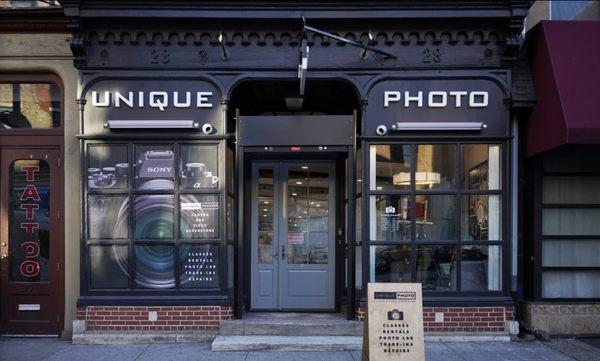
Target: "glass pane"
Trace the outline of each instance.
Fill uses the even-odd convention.
[[[220,207],[219,195],[194,195],[188,194],[180,196],[180,237],[186,239],[216,239],[220,238],[220,223],[219,221]]]
[[[411,282],[410,249],[410,247],[406,245],[396,245],[392,246],[371,246],[371,263],[370,261],[371,269],[371,282]]]
[[[235,164],[235,156],[234,151],[230,148],[228,146],[226,153],[226,170],[227,184],[228,192],[237,193],[237,191],[235,188],[234,170]]]
[[[172,190],[174,187],[174,155],[172,146],[168,145],[157,145],[141,146],[135,147],[135,188],[139,190],[153,191],[160,190]]]
[[[472,246],[462,246],[461,265],[461,283],[463,291],[497,291],[501,290],[502,275],[501,270],[502,255],[500,246],[490,246],[472,245]]]
[[[326,232],[310,232],[308,235],[308,264],[328,264],[328,248],[329,234]]]
[[[129,268],[128,245],[113,245],[111,246],[90,246],[90,287],[93,289],[105,289],[128,288],[129,276]]]
[[[111,239],[128,238],[129,220],[129,215],[128,196],[124,195],[88,195],[88,237],[91,239]]]
[[[362,191],[361,186],[362,188],[362,165],[363,167],[362,160],[362,151],[358,148],[356,155],[356,169],[355,167],[356,173],[356,184],[355,189],[356,193],[360,193]]]
[[[202,245],[180,244],[179,249],[180,275],[180,282],[181,288],[219,288],[219,245]]]
[[[411,237],[410,210],[409,212],[410,202],[410,197],[407,195],[379,195],[370,197],[370,236],[372,240],[395,241],[410,241]]]
[[[542,266],[547,267],[600,267],[600,239],[595,240],[589,239],[579,240],[571,239],[569,240],[543,240],[542,245],[542,251],[543,257],[542,262]]]
[[[228,245],[227,247],[228,257],[227,255],[228,263],[228,280],[227,285],[228,289],[232,290],[234,286],[234,280],[235,264],[234,260],[235,260],[234,246],[232,245]]]
[[[58,86],[54,84],[42,83],[26,83],[18,84],[0,83],[0,129],[23,128],[36,128],[45,129],[59,127],[60,123],[61,100],[60,90]]]
[[[501,154],[500,145],[488,144],[466,144],[462,146],[462,167],[463,187],[467,189],[476,190],[497,190],[501,189]]]
[[[355,243],[358,245],[362,244],[363,231],[362,222],[362,201],[361,197],[357,197],[355,203],[355,210],[356,214],[355,221]]]
[[[461,219],[462,237],[464,241],[477,240],[502,240],[501,205],[501,196],[497,195],[470,195],[462,197],[462,215]]]
[[[174,207],[174,195],[152,194],[154,195],[142,195],[134,196],[134,235],[136,239],[172,239],[174,235],[174,217],[173,213]]]
[[[567,176],[555,177],[546,176],[543,180],[543,203],[589,204],[600,204],[600,177],[587,177]]]
[[[304,165],[288,169],[287,201],[288,235],[287,245],[288,264],[296,263],[324,264],[328,263],[329,221],[329,168]]]
[[[362,290],[362,247],[360,246],[356,246],[355,249],[355,256],[356,260],[355,263],[356,267],[355,276],[355,286],[357,290]]]
[[[372,145],[370,149],[370,190],[401,189],[409,189],[411,182],[410,166],[411,162],[411,145]]]
[[[600,209],[588,209],[550,208],[545,208],[542,212],[542,227],[544,235],[600,235]]]
[[[172,245],[138,245],[135,245],[135,255],[136,275],[135,282],[137,288],[166,289],[175,287],[175,247]]]
[[[415,183],[416,189],[450,189],[455,188],[456,184],[455,178],[456,168],[456,146],[451,144],[438,144],[434,145],[416,145],[416,166]]]
[[[452,195],[416,195],[416,241],[439,240],[456,240],[456,213],[455,209],[456,197]]]
[[[129,167],[127,145],[113,145],[109,146],[101,145],[90,145],[88,148],[88,180],[87,184],[89,189],[128,189]]]
[[[542,297],[547,298],[600,298],[600,282],[597,281],[600,279],[600,271],[594,270],[583,270],[581,271],[544,271],[542,274]]]
[[[181,145],[180,152],[180,188],[185,189],[215,189],[219,187],[218,160],[218,149],[217,145]]]
[[[273,261],[273,221],[274,217],[273,202],[274,193],[273,186],[273,169],[267,168],[262,168],[258,170],[258,194],[257,203],[258,245],[258,263],[263,264],[271,264]]]
[[[51,175],[49,164],[42,160],[17,160],[10,165],[10,182],[8,211],[9,215],[8,254],[10,281],[17,282],[43,282],[48,281],[48,264],[50,256],[50,211],[51,191],[50,187]]]
[[[455,246],[431,246],[419,245],[417,248],[417,282],[421,282],[423,290],[456,290],[456,267]]]

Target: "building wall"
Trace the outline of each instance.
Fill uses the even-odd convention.
[[[64,235],[64,268],[65,296],[64,327],[63,338],[69,338],[72,328],[72,322],[75,318],[76,312],[76,301],[79,294],[79,261],[80,255],[79,238],[80,216],[79,179],[79,147],[76,137],[78,130],[78,110],[76,102],[78,90],[78,76],[73,64],[71,51],[69,47],[70,34],[20,34],[2,33],[0,37],[0,43],[2,47],[0,54],[0,71],[16,73],[52,73],[57,75],[61,78],[64,88],[64,153],[63,157],[64,187],[64,203],[63,207],[65,216]]]

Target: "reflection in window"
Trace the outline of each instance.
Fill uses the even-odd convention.
[[[124,195],[88,195],[88,237],[92,239],[117,239],[128,238],[129,218],[128,198]]]
[[[0,83],[0,129],[27,128],[34,128],[45,129],[60,127],[60,113],[61,109],[60,90],[57,85],[48,83]]]
[[[90,246],[90,287],[94,289],[103,289],[128,288],[129,276],[128,249],[127,245],[97,246]]]
[[[462,236],[464,241],[481,240],[502,240],[501,207],[501,195],[470,195],[462,197],[462,215],[461,219],[462,229]]]
[[[411,145],[372,145],[370,149],[370,190],[376,190],[399,189],[406,189],[410,188],[411,178]]]
[[[501,259],[501,246],[492,246],[472,245],[462,247],[461,262],[461,287],[463,291],[497,291],[501,290]]]
[[[422,283],[423,290],[456,290],[456,267],[455,246],[431,246],[419,245],[417,248],[417,281]]]
[[[455,187],[456,159],[456,146],[452,144],[437,144],[435,145],[417,145],[415,154],[416,162],[415,185],[416,189],[451,189]]]
[[[452,195],[417,195],[415,204],[416,228],[416,241],[439,240],[456,240],[456,217],[455,207],[456,197]]]
[[[411,282],[410,247],[406,245],[395,245],[393,246],[371,246],[371,280],[375,280],[375,282]]]

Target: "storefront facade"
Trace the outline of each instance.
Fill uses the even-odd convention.
[[[424,319],[426,332],[466,332],[506,334],[508,321],[514,320],[518,284],[515,164],[517,144],[512,71],[528,1],[447,2],[378,2],[367,6],[352,2],[265,3],[258,5],[157,1],[145,2],[61,1],[72,34],[70,44],[79,77],[78,94],[64,101],[76,103],[80,114],[69,123],[69,142],[77,144],[71,188],[78,201],[69,203],[69,212],[76,213],[78,233],[67,233],[65,242],[80,247],[73,265],[79,265],[79,294],[76,314],[78,331],[176,331],[217,330],[221,320],[241,318],[253,311],[342,313],[348,319],[364,319],[366,285],[370,282],[421,282],[424,290]]]

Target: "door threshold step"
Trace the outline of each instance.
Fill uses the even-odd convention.
[[[216,332],[205,332],[201,331],[187,332],[166,332],[132,331],[115,331],[109,332],[95,331],[90,331],[72,335],[72,344],[83,345],[100,345],[123,344],[139,344],[162,343],[205,343],[213,341],[216,335]]]
[[[358,351],[362,350],[362,342],[363,338],[359,336],[266,336],[262,335],[250,336],[246,335],[242,336],[224,336],[220,335],[215,338],[212,344],[212,351]]]
[[[342,314],[312,314],[290,313],[248,313],[241,319],[220,321],[220,335],[266,335],[289,336],[362,336],[364,327],[363,321],[347,320]]]

